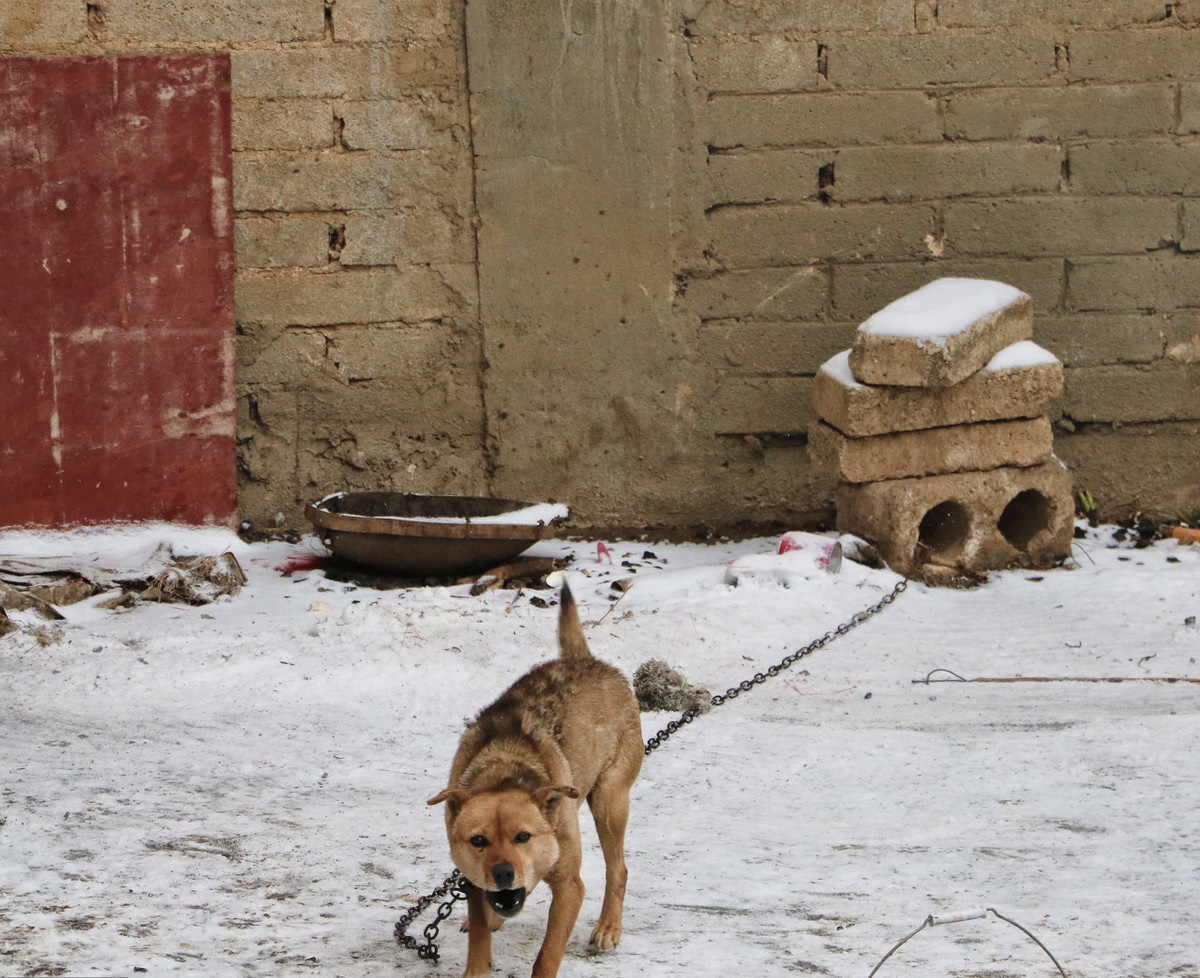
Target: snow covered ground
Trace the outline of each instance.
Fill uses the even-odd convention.
[[[997,574],[975,591],[912,587],[879,615],[772,680],[694,722],[648,759],[634,792],[624,941],[615,951],[591,955],[585,946],[602,894],[602,862],[585,814],[587,902],[560,974],[612,978],[803,974],[866,978],[885,952],[930,915],[991,906],[1035,933],[1073,978],[1200,975],[1200,758],[1200,684],[1148,680],[1200,676],[1200,547],[1114,545],[1110,526],[1079,542],[1072,569]],[[462,587],[377,591],[329,581],[319,570],[283,576],[275,568],[307,545],[247,544],[211,532],[201,540],[176,540],[180,552],[233,549],[250,578],[240,595],[200,608],[160,605],[113,612],[78,604],[46,646],[24,633],[0,641],[0,975],[460,975],[466,936],[443,925],[441,963],[423,963],[393,943],[392,922],[450,871],[440,809],[424,802],[443,787],[462,724],[528,667],[553,654],[556,608],[531,603],[552,593],[501,591],[470,598]],[[839,574],[772,572],[769,560],[728,584],[724,563],[741,555],[774,553],[778,539],[701,546],[607,543],[618,566],[597,563],[595,542],[538,544],[535,553],[577,555],[571,576],[594,652],[630,673],[649,658],[665,658],[692,682],[719,692],[775,662],[887,593],[896,578],[846,561]],[[1048,956],[1019,931],[993,916],[921,931],[884,964],[879,976],[1056,976]],[[527,976],[541,937],[549,894],[540,889],[495,938],[494,974]],[[921,683],[935,669],[975,678],[1121,679],[1125,682]],[[66,541],[0,535],[0,554],[64,548]],[[73,545],[98,554],[135,545],[103,534]],[[635,585],[613,608],[610,582],[635,570]],[[647,736],[672,717],[644,714]]]

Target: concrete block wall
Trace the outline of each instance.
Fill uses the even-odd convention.
[[[1200,126],[1200,3],[1077,1],[1047,5],[1017,0],[876,0],[851,5],[828,0],[726,1],[695,5],[684,26],[695,78],[698,135],[706,153],[705,262],[682,282],[683,301],[700,320],[704,358],[721,366],[720,390],[730,425],[808,463],[799,440],[778,440],[808,425],[808,380],[822,361],[849,344],[858,323],[890,301],[941,275],[999,278],[1034,296],[1035,340],[1059,355],[1066,367],[1064,395],[1055,410],[1057,451],[1109,514],[1196,509],[1200,498]]]
[[[139,0],[35,0],[22,4],[0,3],[0,55],[71,56],[220,51],[231,60],[239,410],[239,500],[243,520],[302,524],[302,502],[331,487],[486,490],[475,261],[472,153],[467,103],[462,4],[451,0],[295,0],[196,0],[186,3]]]
[[[876,309],[940,276],[1003,279],[1034,297],[1036,339],[1066,364],[1065,394],[1054,411],[1057,450],[1107,514],[1188,512],[1200,506],[1200,0],[653,0],[577,0],[569,16],[514,0],[191,0],[0,0],[0,57],[221,51],[231,58],[238,350],[240,507],[245,520],[303,526],[302,503],[330,489],[374,488],[560,498],[585,526],[801,524],[831,513],[834,487],[815,473],[806,447],[812,375]]]

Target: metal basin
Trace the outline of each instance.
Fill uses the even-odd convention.
[[[418,495],[387,492],[336,493],[306,507],[306,515],[323,541],[337,557],[394,574],[420,577],[465,574],[486,570],[512,560],[537,541],[552,537],[567,515],[566,507],[482,497]]]

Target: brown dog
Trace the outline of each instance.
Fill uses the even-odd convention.
[[[606,863],[605,896],[591,944],[603,950],[617,946],[621,936],[623,904],[627,875],[623,851],[630,789],[638,774],[644,753],[637,702],[628,682],[618,670],[592,657],[583,635],[577,608],[569,589],[563,587],[559,620],[560,657],[535,667],[478,716],[465,733],[452,765],[449,787],[430,800],[428,804],[446,803],[446,824],[453,861],[468,881],[468,954],[464,978],[486,975],[491,967],[491,931],[521,910],[528,892],[545,879],[552,893],[546,933],[532,972],[534,978],[552,978],[556,975],[583,901],[578,799],[587,798]]]

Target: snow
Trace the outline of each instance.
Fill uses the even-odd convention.
[[[894,301],[874,314],[859,326],[859,331],[870,334],[913,338],[933,344],[944,345],[947,339],[964,331],[980,319],[993,314],[1027,296],[1021,290],[1002,282],[980,279],[946,277],[934,281]]]
[[[998,371],[1058,363],[1058,359],[1055,355],[1032,341],[1025,340],[1012,344],[995,354],[985,367],[989,371]]]
[[[851,350],[847,349],[836,354],[820,366],[819,370],[832,378],[841,386],[848,389],[855,389],[863,386],[854,376],[849,361]]]
[[[1079,541],[1068,569],[999,573],[974,591],[911,586],[876,617],[684,728],[647,760],[632,797],[625,932],[620,948],[597,956],[585,947],[602,895],[602,860],[584,815],[586,901],[560,975],[629,978],[720,975],[861,977],[928,916],[991,906],[1035,933],[1074,977],[1117,978],[1200,973],[1200,838],[1196,826],[1200,684],[1150,680],[1199,676],[1200,548],[1165,542],[1134,550],[1103,526]],[[394,945],[392,923],[450,871],[441,811],[424,803],[444,785],[462,724],[534,663],[554,654],[556,610],[531,603],[552,593],[493,591],[472,599],[463,587],[375,591],[280,567],[318,546],[211,541],[235,550],[250,579],[239,595],[199,608],[152,604],[108,613],[89,603],[67,608],[59,640],[42,645],[26,632],[0,639],[0,772],[0,974],[459,976],[466,956],[460,905],[441,931],[442,961],[430,965]],[[703,545],[608,543],[615,565],[597,563],[595,541],[542,541],[532,553],[566,556],[593,650],[630,674],[647,659],[664,658],[691,682],[723,693],[886,596],[897,578],[844,560],[836,575],[803,565],[774,538]],[[1042,950],[1010,926],[991,917],[925,929],[901,948],[878,975],[1055,975]],[[543,932],[548,895],[542,887],[495,938],[495,975],[527,975]],[[65,550],[62,538],[6,536],[0,551]],[[102,565],[127,544],[95,533],[81,546]],[[924,683],[950,674],[971,678],[1048,678],[1050,682]],[[162,529],[141,539],[188,551]],[[647,737],[672,716],[644,715]],[[609,585],[628,576],[634,584],[622,598]]]
[[[565,505],[553,503],[534,503],[498,514],[473,516],[468,519],[463,517],[431,517],[410,515],[400,516],[380,516],[362,517],[366,519],[393,520],[415,523],[457,524],[524,526],[549,525],[553,520],[563,521],[569,517],[569,509]],[[323,504],[343,497],[345,493],[336,493],[326,497],[315,504],[317,508],[325,508]],[[359,515],[351,512],[340,515],[352,517]]]

